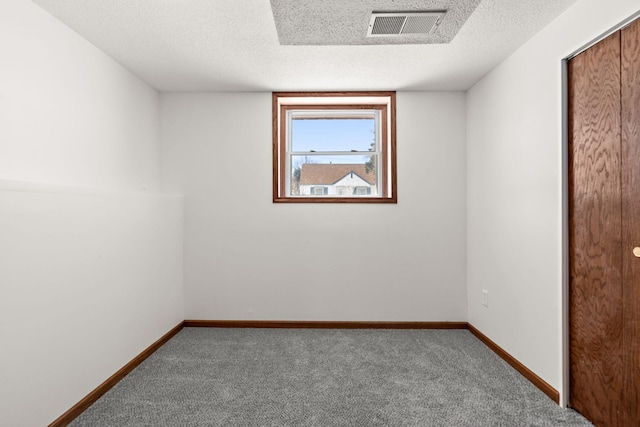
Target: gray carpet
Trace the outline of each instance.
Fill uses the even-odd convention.
[[[405,426],[587,426],[592,425],[574,411],[562,409],[503,361],[466,330],[361,330],[231,329],[185,328],[76,419],[70,426]]]

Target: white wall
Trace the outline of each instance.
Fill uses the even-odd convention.
[[[54,18],[28,0],[1,0],[0,10],[0,180],[12,180],[114,188],[132,190],[157,190],[159,167],[157,147],[158,133],[158,93]]]
[[[580,0],[539,33],[471,89],[468,93],[467,121],[468,257],[468,316],[471,323],[555,388],[562,391],[562,101],[561,60],[571,53],[636,12],[640,7],[638,0]],[[482,289],[489,290],[489,308],[481,306]]]
[[[0,416],[0,425],[37,426],[49,424],[184,318],[182,282],[182,198],[151,194],[159,188],[158,170],[159,96],[155,91],[28,0],[3,0],[0,4]]]
[[[39,426],[49,424],[170,329],[184,319],[181,288],[182,212],[181,198],[149,195],[22,191],[1,190],[0,196],[0,339],[2,346],[0,353],[0,417],[4,426]]]
[[[215,94],[164,94],[161,101],[163,186],[167,191],[184,193],[185,202],[185,302],[187,319],[466,321],[465,95],[461,93],[397,93],[398,171],[398,205],[272,204],[271,93],[220,93]]]

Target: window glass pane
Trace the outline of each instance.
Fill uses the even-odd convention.
[[[351,197],[358,196],[362,197],[373,196],[378,196],[376,172],[377,156],[373,154],[365,156],[361,154],[337,156],[318,155],[300,156],[291,156],[291,196],[314,196],[337,197],[344,196]]]
[[[375,118],[369,118],[355,119],[351,118],[292,118],[291,123],[291,143],[293,152],[330,151],[371,151],[375,143]]]

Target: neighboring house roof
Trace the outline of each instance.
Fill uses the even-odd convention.
[[[367,173],[365,169],[365,164],[304,164],[301,166],[300,179],[300,185],[332,185],[339,181],[350,173],[354,173],[370,185],[375,185],[376,181],[375,175],[372,171]]]

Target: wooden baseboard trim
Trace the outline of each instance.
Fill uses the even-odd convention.
[[[49,427],[63,427],[69,424],[103,395],[152,354],[179,332],[183,327],[183,322],[181,322],[143,351],[81,400],[49,425]]]
[[[397,322],[377,321],[287,321],[253,320],[184,320],[184,327],[232,328],[287,328],[310,329],[467,329],[467,322],[409,322],[401,321]]]
[[[499,346],[476,328],[472,325],[468,323],[468,330],[486,345],[495,353],[538,388],[556,403],[559,404],[559,392],[537,375]]]

